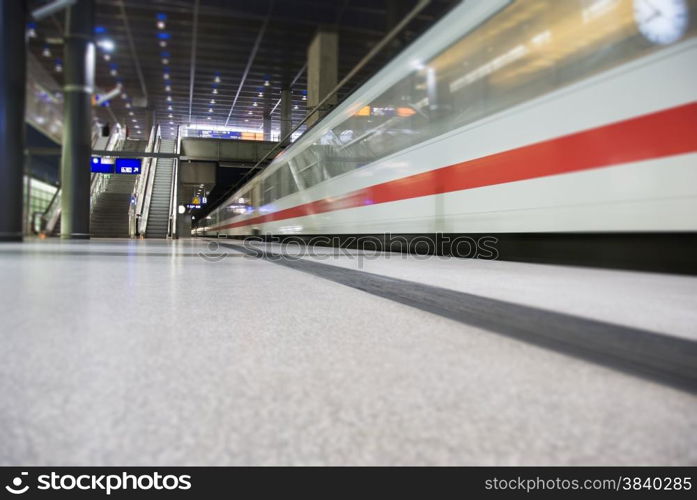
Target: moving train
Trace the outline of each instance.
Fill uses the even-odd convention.
[[[697,272],[697,0],[465,0],[218,207],[194,230],[197,235],[309,237],[319,235],[354,237],[401,235],[411,240],[426,235],[459,235],[495,238],[498,258]]]

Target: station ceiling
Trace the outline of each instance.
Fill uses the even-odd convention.
[[[121,82],[123,93],[97,112],[101,121],[127,123],[132,137],[145,138],[148,108],[154,111],[165,135],[171,134],[176,126],[185,124],[224,125],[261,131],[263,102],[259,94],[270,93],[274,124],[278,129],[280,89],[285,85],[292,85],[295,123],[306,113],[306,50],[319,26],[336,26],[339,34],[339,79],[350,71],[368,52],[418,1],[410,0],[96,0],[96,39],[113,41],[113,51],[107,51],[108,43],[99,45],[95,83],[101,91],[108,91]],[[367,65],[339,94],[340,100],[377,71],[403,47],[445,14],[458,0],[432,0],[428,6],[411,22],[392,45]],[[65,25],[64,13],[36,22],[29,43],[29,50],[62,85],[62,46],[58,43]],[[46,2],[30,1],[30,8],[36,8]]]

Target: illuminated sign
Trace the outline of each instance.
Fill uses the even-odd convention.
[[[198,137],[207,138],[229,139],[240,140],[256,140],[260,141],[264,140],[263,132],[251,132],[229,131],[223,131],[202,129],[196,131]]]
[[[141,159],[137,158],[116,158],[114,168],[115,173],[120,174],[126,174],[135,175],[140,174],[141,170]]]
[[[96,173],[108,173],[106,174],[114,173],[114,164],[110,163],[102,163],[102,157],[91,157],[91,172]]]
[[[367,117],[371,116],[382,117],[395,117],[393,116],[406,117],[412,116],[417,112],[410,107],[396,107],[390,106],[378,107],[364,106],[355,113],[355,116],[363,116]]]

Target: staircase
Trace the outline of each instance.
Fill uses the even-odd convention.
[[[92,237],[115,238],[129,238],[129,207],[136,176],[112,174],[109,179],[106,189],[99,195],[91,212],[90,229]]]
[[[108,174],[96,174],[100,175],[109,175],[108,183],[104,191],[100,193],[91,210],[90,227],[91,236],[99,238],[129,238],[129,208],[136,178],[134,175]],[[147,141],[126,140],[121,151],[143,152],[147,144]]]
[[[168,234],[168,230],[170,211],[171,193],[173,174],[174,159],[168,158],[159,158],[156,163],[156,167],[152,190],[146,232],[147,238],[166,238]],[[160,144],[159,152],[175,153],[176,141],[172,140],[161,139]]]

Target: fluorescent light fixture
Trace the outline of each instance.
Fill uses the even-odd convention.
[[[115,48],[115,43],[110,39],[99,39],[101,40],[97,41],[97,46],[99,47],[106,52],[113,52]]]

